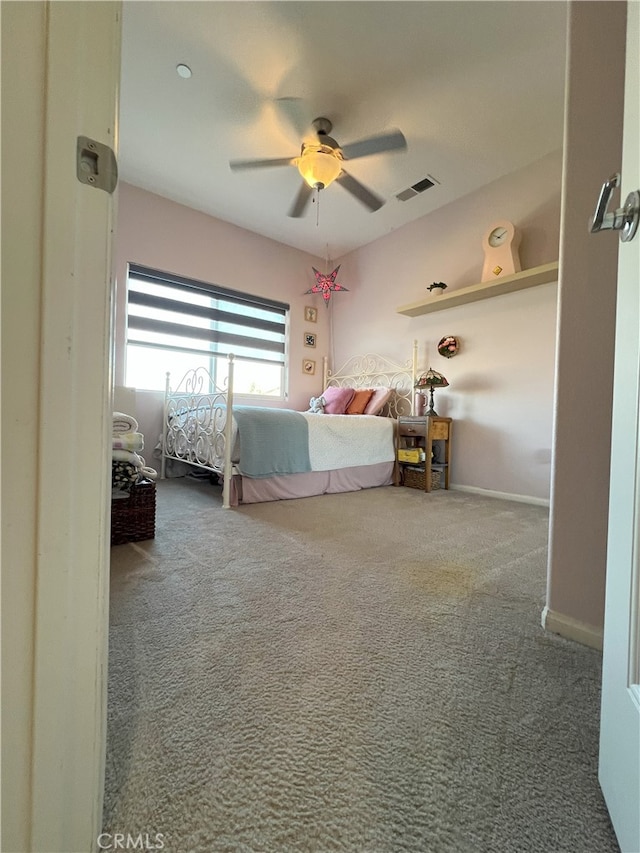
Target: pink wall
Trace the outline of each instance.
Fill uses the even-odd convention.
[[[160,270],[250,293],[274,298],[291,304],[289,398],[281,401],[263,400],[260,404],[303,409],[308,407],[309,397],[319,394],[322,377],[322,356],[328,353],[329,343],[328,317],[320,297],[303,294],[314,282],[312,267],[323,263],[319,259],[125,183],[120,183],[119,190],[116,247],[116,318],[115,373],[116,399],[127,404],[145,432],[147,463],[151,458],[150,448],[161,431],[160,393],[138,391],[124,396],[126,321],[126,285],[127,263],[134,262]],[[304,323],[304,305],[318,307],[318,323],[311,325]],[[313,358],[316,362],[316,375],[311,377],[302,373],[302,358]],[[303,347],[303,331],[317,332],[317,347],[313,349]]]
[[[434,281],[445,281],[449,291],[480,282],[483,263],[482,237],[493,221],[510,218],[522,232],[520,252],[523,269],[558,260],[562,155],[559,150],[521,170],[507,176],[346,256],[342,259],[341,280],[351,290],[335,298],[332,310],[337,362],[356,352],[374,351],[401,361],[410,356],[412,340],[418,339],[420,366],[432,366],[446,375],[451,387],[436,392],[437,412],[454,418],[452,481],[456,485],[542,500],[549,499],[553,401],[557,287],[554,283],[414,318],[396,313],[397,306],[428,297],[427,286]],[[437,353],[438,340],[449,333],[461,338],[461,352],[448,361]]]
[[[600,630],[603,624],[606,559],[609,476],[618,242],[616,234],[588,234],[587,223],[594,210],[601,184],[621,167],[626,21],[626,4],[621,2],[572,2],[569,24],[568,82],[565,115],[565,149],[559,303],[559,339],[555,412],[555,438],[548,591],[548,606],[553,619],[559,614]],[[604,31],[607,35],[607,62],[594,64],[593,58]]]

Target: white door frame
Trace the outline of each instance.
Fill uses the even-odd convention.
[[[41,302],[40,376],[37,495],[38,501],[34,677],[33,742],[30,851],[92,851],[101,828],[106,735],[106,690],[108,635],[109,521],[110,476],[112,295],[111,268],[114,196],[76,180],[76,141],[81,134],[117,149],[117,110],[120,74],[121,6],[119,2],[51,2],[47,4],[47,42]]]

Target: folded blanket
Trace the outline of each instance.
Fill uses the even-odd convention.
[[[146,479],[154,481],[157,480],[157,471],[151,467],[134,465],[126,461],[112,461],[112,492],[129,492],[134,484],[138,483]],[[142,456],[137,458],[144,462]]]
[[[112,458],[114,462],[125,462],[139,469],[143,468],[146,464],[144,458],[132,451],[114,449],[116,450],[112,450]]]
[[[140,473],[138,468],[126,462],[112,462],[112,490],[119,490],[127,493],[131,488],[139,479]]]
[[[123,432],[113,436],[112,443],[112,449],[116,450],[139,451],[144,450],[144,437],[142,433],[138,432]]]
[[[302,414],[292,410],[261,407],[236,406],[233,412],[237,424],[241,449],[239,467],[240,473],[256,478],[263,478],[278,474],[298,473],[311,471],[307,421]]]
[[[134,433],[138,431],[139,427],[138,423],[135,418],[127,414],[119,412],[113,412],[113,434],[117,435],[130,432]]]

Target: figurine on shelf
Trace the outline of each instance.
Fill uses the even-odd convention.
[[[436,293],[443,293],[446,288],[447,288],[447,284],[443,282],[433,282],[427,289],[431,292],[436,291]]]

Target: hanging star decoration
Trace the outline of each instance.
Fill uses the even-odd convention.
[[[316,282],[305,294],[317,293],[321,293],[325,306],[328,308],[332,292],[345,291],[349,291],[346,287],[336,282],[337,275],[340,268],[340,264],[329,274],[324,274],[312,267],[316,280]]]

